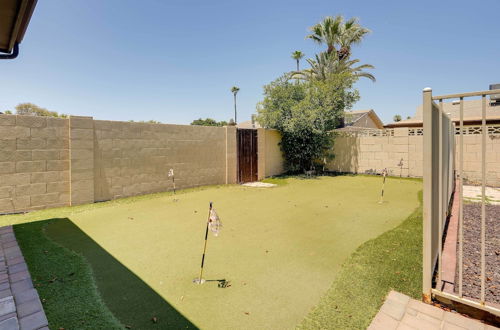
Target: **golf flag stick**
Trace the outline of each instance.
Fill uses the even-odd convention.
[[[397,165],[400,166],[400,178],[399,182],[401,182],[402,174],[403,162],[403,158],[401,158],[400,163]]]
[[[383,171],[383,183],[381,193],[381,197],[379,202],[380,204],[383,203],[384,190],[385,186],[386,177],[387,171],[385,168]]]
[[[176,193],[175,182],[175,178],[173,169],[170,169],[168,173],[168,177],[172,177],[173,186],[174,196]]]
[[[209,228],[210,218],[212,207],[212,202],[210,202],[209,210],[206,228],[205,237],[204,247],[201,264],[200,275],[198,279],[198,284],[202,284],[203,282],[202,276],[203,272],[204,263],[206,250],[207,244],[208,234]]]

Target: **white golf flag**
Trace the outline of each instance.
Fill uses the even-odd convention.
[[[172,169],[171,168],[168,172],[168,177],[173,177],[174,175],[174,170]]]
[[[218,236],[219,233],[222,227],[222,224],[218,215],[214,208],[213,207],[210,211],[209,222],[209,227],[212,232],[215,235],[213,236]]]

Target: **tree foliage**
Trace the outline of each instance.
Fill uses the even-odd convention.
[[[326,44],[327,48],[326,52],[329,54],[336,54],[340,60],[350,57],[351,53],[351,46],[355,44],[359,44],[370,31],[359,24],[357,18],[351,18],[346,20],[340,15],[333,17],[329,16],[324,18],[323,20],[310,28],[311,33],[306,38],[310,39],[319,44]]]
[[[317,79],[324,80],[330,75],[341,74],[345,73],[360,78],[367,78],[374,82],[376,81],[374,75],[363,70],[368,69],[374,69],[374,66],[369,64],[364,64],[358,65],[359,61],[358,59],[351,60],[347,58],[340,59],[336,53],[330,54],[325,51],[315,55],[315,59],[306,59],[310,66],[310,68],[298,71],[292,72],[291,77],[296,79],[309,80]]]
[[[142,123],[157,124],[161,124],[161,122],[156,120],[150,119],[152,120],[144,121],[145,120],[137,121],[137,122],[138,123]],[[129,120],[129,122],[136,122],[136,121],[134,120]]]
[[[359,64],[359,59],[351,59],[351,46],[360,43],[370,31],[359,24],[356,18],[345,20],[341,15],[334,17],[327,17],[317,24],[310,28],[311,34],[306,37],[319,44],[326,44],[327,50],[318,54],[312,59],[308,59],[309,68],[285,74],[264,87],[264,100],[257,105],[258,121],[263,127],[276,129],[280,131],[282,136],[281,148],[285,157],[286,169],[290,172],[297,172],[309,170],[317,165],[324,165],[327,159],[333,157],[332,153],[333,139],[332,130],[339,127],[344,120],[345,110],[349,110],[359,98],[359,92],[352,87],[358,79],[363,77],[375,81],[375,76],[364,70],[375,68],[369,64]],[[300,52],[294,52],[291,57],[298,61],[304,55]],[[297,83],[291,83],[289,79],[297,79]]]
[[[394,114],[393,120],[394,122],[398,122],[402,120],[402,119],[401,115],[397,114],[395,116]]]
[[[299,67],[300,60],[306,55],[302,52],[297,50],[298,51],[294,51],[291,56],[296,62],[297,70],[298,72],[300,69],[300,65]]]
[[[65,118],[68,116],[65,114],[59,114],[59,113],[55,111],[51,111],[44,108],[38,106],[32,103],[22,103],[20,104],[19,104],[15,107],[17,116],[18,115],[24,115],[39,116],[58,117]]]
[[[208,118],[204,119],[200,118],[191,122],[191,125],[210,126],[226,126],[229,124],[225,121],[221,121],[219,122],[211,118]]]
[[[264,87],[264,100],[258,104],[258,122],[265,127],[279,130],[282,135],[281,148],[285,158],[286,169],[290,172],[299,172],[311,169],[312,166],[320,165],[327,159],[332,157],[333,138],[331,132],[341,124],[345,109],[351,108],[353,103],[359,99],[358,91],[352,88],[353,84],[357,78],[347,73],[331,75],[324,80],[313,80],[297,84],[290,82],[290,75],[284,75],[268,85]]]

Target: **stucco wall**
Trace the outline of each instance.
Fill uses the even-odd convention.
[[[283,174],[284,170],[284,159],[280,147],[281,137],[280,133],[276,130],[264,130],[265,136],[265,175],[266,177],[278,175]]]

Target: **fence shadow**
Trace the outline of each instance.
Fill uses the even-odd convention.
[[[85,257],[92,269],[97,286],[103,300],[109,309],[123,324],[128,326],[132,329],[168,328],[183,329],[196,329],[197,327],[193,324],[157,293],[147,284],[105,250],[90,237],[77,227],[70,219],[50,219],[45,227],[45,234],[55,242]],[[156,323],[151,319],[156,318]]]

